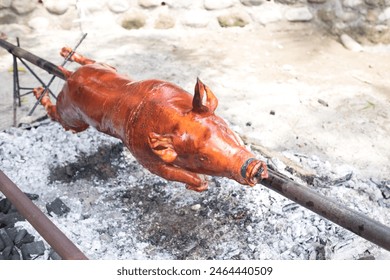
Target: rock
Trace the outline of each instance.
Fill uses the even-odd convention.
[[[328,0],[308,0],[309,3],[316,4],[322,4],[326,2]]]
[[[228,8],[233,6],[234,2],[233,0],[220,0],[216,1],[214,0],[205,0],[204,2],[204,6],[206,10],[218,10]]]
[[[281,20],[282,18],[283,20],[283,15],[280,7],[271,3],[264,3],[263,5],[257,8],[256,12],[252,12],[252,17],[255,21],[260,23],[260,24],[264,25]]]
[[[51,216],[53,212],[55,214],[58,216],[62,216],[70,212],[70,208],[64,204],[62,200],[58,198],[56,198],[53,202],[46,204],[46,208],[50,216]]]
[[[167,14],[160,14],[156,20],[155,24],[155,28],[158,29],[169,29],[174,27],[175,25],[175,18]]]
[[[258,6],[264,3],[264,0],[240,0],[241,3],[246,6]]]
[[[288,9],[285,15],[285,16],[288,21],[295,22],[301,22],[310,21],[313,17],[313,16],[307,7],[301,7],[297,8],[292,8]]]
[[[177,9],[188,9],[192,7],[195,1],[191,0],[179,0],[181,1],[173,0],[167,0],[169,1],[164,1],[168,6]]]
[[[390,19],[390,7],[386,8],[379,16],[379,18],[378,16],[379,21],[384,22]]]
[[[349,8],[354,8],[358,6],[363,4],[363,0],[344,0],[343,2],[343,6]]]
[[[205,11],[203,10],[192,10],[187,12],[184,16],[183,20],[181,21],[183,25],[190,26],[188,27],[201,28],[206,27],[209,23],[211,19],[210,15]]]
[[[372,24],[376,23],[378,20],[379,15],[378,11],[373,9],[369,9],[368,11],[367,9],[366,20],[366,21]]]
[[[342,34],[340,37],[341,42],[344,46],[346,48],[352,51],[356,52],[360,52],[364,50],[362,46],[352,38],[348,35],[346,34]]]
[[[191,210],[196,211],[198,211],[201,207],[201,205],[200,204],[196,204],[192,206],[191,205]]]
[[[48,19],[44,17],[35,17],[28,21],[28,26],[33,29],[39,31],[44,31],[49,27],[50,23]]]
[[[61,15],[67,12],[67,11],[69,7],[69,1],[65,0],[45,0],[43,3],[44,6],[47,10],[49,12],[56,15]]]
[[[275,3],[279,3],[287,5],[292,5],[297,3],[297,0],[275,0]]]
[[[337,18],[334,10],[323,9],[319,9],[321,10],[318,10],[317,15],[319,19],[326,23],[330,23],[336,20],[336,18]]]
[[[9,8],[11,5],[12,0],[0,0],[0,9],[5,8]]]
[[[109,9],[114,13],[121,13],[125,12],[129,9],[129,5],[127,1],[117,0],[110,0],[107,4]]]
[[[141,28],[145,25],[146,21],[146,16],[141,12],[137,11],[134,11],[126,13],[122,20],[121,25],[123,28],[131,30],[132,29],[137,29]]]
[[[144,8],[156,8],[154,7],[160,6],[162,1],[156,0],[138,0],[139,7],[140,6]]]
[[[221,27],[243,27],[250,23],[250,19],[251,20],[248,14],[243,11],[232,11],[227,14],[223,15],[222,15],[218,17],[218,21]]]
[[[384,7],[386,5],[385,0],[364,0],[364,1],[368,6],[377,7]]]
[[[38,1],[24,0],[13,0],[11,6],[12,8],[17,14],[22,15],[26,14],[31,12],[36,8]]]
[[[16,14],[9,9],[3,9],[5,10],[0,10],[0,22],[2,25],[9,24],[17,23],[18,22],[18,18]],[[4,31],[3,29],[2,31]]]

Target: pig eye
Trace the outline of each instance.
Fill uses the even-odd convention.
[[[205,156],[201,155],[199,158],[200,161],[205,162],[203,161],[208,161],[208,158]]]

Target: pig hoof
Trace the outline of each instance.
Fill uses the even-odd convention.
[[[208,186],[207,182],[203,182],[200,186],[198,186],[188,185],[187,183],[186,187],[188,190],[192,190],[198,192],[202,192],[207,190],[208,188]]]
[[[69,47],[63,47],[61,50],[60,55],[65,58],[69,56],[70,53],[72,53],[72,49]]]

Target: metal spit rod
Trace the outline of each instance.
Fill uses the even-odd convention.
[[[390,228],[374,220],[331,199],[320,194],[311,188],[303,186],[295,182],[272,170],[269,170],[269,178],[260,182],[261,184],[277,192],[287,198],[331,221],[369,241],[389,251],[390,251]]]
[[[26,219],[39,233],[58,254],[65,260],[87,260],[87,258],[65,235],[31,200],[0,170],[0,190]]]

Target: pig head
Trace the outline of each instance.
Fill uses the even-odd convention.
[[[208,186],[204,175],[221,176],[231,178],[242,184],[254,186],[260,179],[268,178],[266,163],[256,159],[254,155],[246,149],[241,140],[222,119],[214,114],[218,102],[211,90],[198,79],[195,86],[195,92],[193,96],[179,87],[169,82],[157,80],[133,81],[125,76],[118,74],[114,68],[105,64],[101,64],[74,53],[71,59],[83,65],[74,72],[61,68],[67,79],[55,106],[51,103],[47,94],[42,98],[42,89],[35,90],[35,94],[41,101],[52,119],[61,123],[64,128],[79,132],[91,126],[102,132],[121,139],[138,161],[151,172],[169,180],[183,182],[190,190],[205,191]],[[61,53],[65,57],[70,51],[64,48]]]

